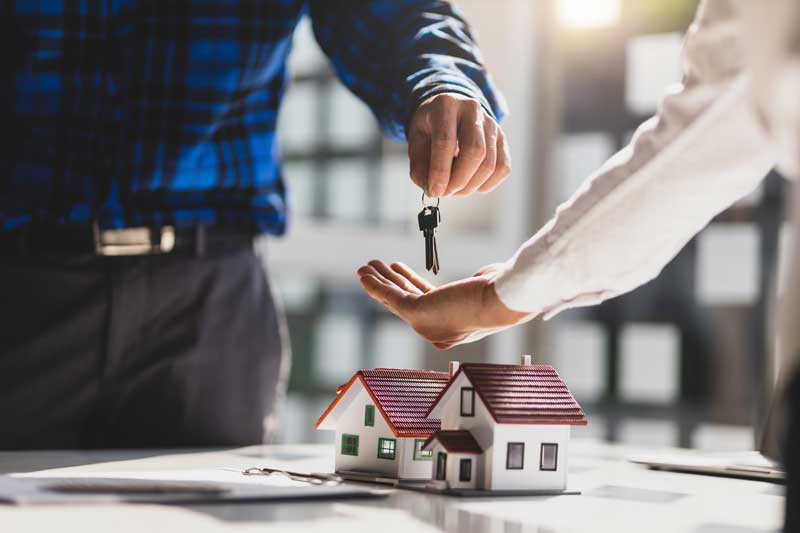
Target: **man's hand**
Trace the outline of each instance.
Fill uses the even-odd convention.
[[[433,286],[403,263],[393,263],[391,267],[380,261],[374,260],[357,270],[361,283],[368,294],[383,304],[393,313],[405,321],[419,334],[440,349],[445,349],[459,343],[472,334],[485,330],[507,327],[531,319],[531,315],[510,310],[501,303],[495,292],[493,282],[497,272],[493,265],[483,268],[472,277],[457,281],[438,287]]]
[[[442,93],[425,100],[418,108],[411,119],[408,132],[408,145],[411,180],[431,197],[455,195],[464,196],[477,192],[488,192],[495,188],[510,174],[511,168],[510,152],[503,131],[492,117],[488,115],[477,100],[453,93]]]

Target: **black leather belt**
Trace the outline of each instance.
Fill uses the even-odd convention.
[[[187,253],[200,256],[221,251],[232,251],[248,246],[252,246],[254,234],[249,232],[200,226],[176,229],[172,226],[163,226],[158,228],[138,227],[103,230],[95,224],[83,226],[30,226],[20,230],[0,234],[0,256],[11,256],[44,253],[65,253],[92,254],[100,256],[142,256],[175,253]]]

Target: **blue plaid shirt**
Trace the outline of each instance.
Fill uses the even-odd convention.
[[[427,0],[1,0],[0,27],[7,46],[0,61],[4,81],[0,83],[0,128],[6,140],[0,150],[0,230],[9,231],[31,224],[83,225],[97,220],[101,227],[221,225],[277,234],[285,230],[287,211],[275,132],[277,112],[287,81],[286,63],[294,28],[302,15],[309,14],[317,38],[342,81],[370,106],[388,135],[403,140],[405,125],[419,102],[434,94],[452,91],[478,99],[497,119],[503,112],[502,100],[492,87],[469,28],[449,2]]]

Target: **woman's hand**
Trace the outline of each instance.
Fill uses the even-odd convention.
[[[402,263],[393,263],[389,266],[377,259],[357,270],[361,282],[368,295],[379,301],[393,313],[405,321],[419,334],[440,349],[446,349],[463,341],[473,334],[488,330],[505,328],[531,319],[531,315],[507,309],[499,299],[494,288],[494,280],[497,274],[496,265],[490,265],[483,268],[471,277],[435,287]]]

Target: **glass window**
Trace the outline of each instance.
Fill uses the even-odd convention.
[[[364,426],[374,426],[375,422],[375,405],[366,405],[365,407]]]
[[[461,387],[461,416],[474,416],[474,389],[470,387]]]
[[[413,460],[423,460],[428,461],[432,460],[433,452],[429,451],[422,450],[422,447],[426,441],[425,439],[415,439],[414,452],[413,456]]]
[[[553,471],[557,470],[557,464],[558,444],[554,443],[542,443],[541,447],[540,462],[540,470],[547,471]]]
[[[379,438],[378,443],[378,450],[377,457],[383,459],[395,460],[396,444],[396,440],[387,438]]]
[[[350,434],[342,434],[341,451],[342,455],[358,456],[359,436]]]
[[[459,481],[467,482],[471,481],[472,459],[461,459],[459,467]]]
[[[524,469],[524,443],[518,442],[509,442],[507,445],[507,456],[506,469]]]

